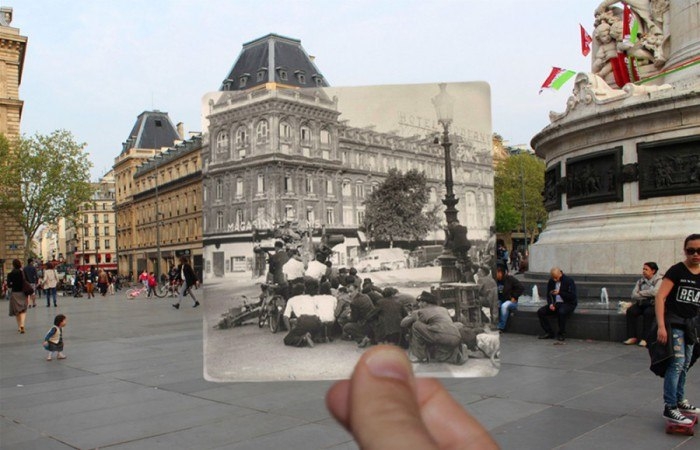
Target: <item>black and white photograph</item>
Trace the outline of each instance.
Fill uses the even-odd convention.
[[[480,377],[496,375],[500,367],[499,334],[491,312],[496,311],[495,250],[490,94],[488,83],[474,82],[327,88],[310,59],[292,74],[280,68],[273,72],[246,65],[274,39],[290,47],[296,43],[269,37],[245,47],[223,90],[204,96],[202,111],[211,142],[203,156],[204,374],[209,381],[253,381],[337,379],[347,378],[360,355],[374,344],[392,344],[405,349],[419,376]],[[298,88],[306,76],[315,82],[316,88]]]

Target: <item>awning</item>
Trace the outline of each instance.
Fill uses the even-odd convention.
[[[367,240],[364,232],[363,232],[359,230],[357,232],[358,237],[361,242],[367,242]]]
[[[360,240],[357,239],[359,238],[355,238],[349,237],[351,238],[346,237],[345,241],[345,245],[348,247],[359,247],[360,245]],[[358,232],[358,234],[360,233],[362,232]]]

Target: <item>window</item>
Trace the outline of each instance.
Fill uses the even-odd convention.
[[[105,228],[104,226],[104,234],[105,236],[110,235],[110,228],[106,226]]]
[[[294,210],[292,206],[293,205],[285,205],[285,216],[286,220],[294,220]]]
[[[247,83],[248,78],[250,77],[250,74],[246,73],[243,73],[239,79],[239,87],[245,87]]]
[[[331,145],[330,144],[330,133],[328,130],[324,129],[320,131],[320,143],[325,146]]]
[[[332,208],[327,208],[326,211],[326,223],[327,225],[331,225],[334,224],[334,209]]]
[[[97,226],[95,226],[94,229],[94,235],[97,236],[99,235],[99,231]]]
[[[244,186],[243,185],[243,179],[239,177],[236,181],[236,196],[237,198],[241,198],[243,195]]]
[[[299,70],[294,72],[297,79],[297,81],[301,84],[305,84],[306,82],[305,74],[304,71]]]
[[[311,175],[307,175],[306,180],[305,186],[306,188],[306,193],[308,194],[312,194],[314,193],[313,184],[313,180]]]
[[[315,221],[315,214],[313,209],[307,209],[306,214],[306,216],[307,224],[312,227]]]
[[[99,221],[98,218],[98,214],[93,214],[93,220],[96,225]]]
[[[104,247],[105,249],[109,249],[111,248],[110,241],[109,239],[105,239],[104,243]]]
[[[217,214],[216,229],[218,230],[222,230],[224,227],[224,214],[222,211],[218,211]]]
[[[98,250],[99,250],[100,246],[99,244],[99,240],[97,238],[95,241],[95,249]]]
[[[326,194],[329,195],[329,196],[334,194],[333,187],[333,183],[332,179],[328,178],[330,179],[326,179]]]
[[[330,160],[330,150],[326,149],[323,149],[321,152],[322,159],[326,160]]]
[[[352,207],[347,206],[349,207],[343,207],[343,224],[346,225],[352,225],[354,224],[353,219],[354,218],[353,213]]]
[[[279,68],[278,71],[279,77],[281,81],[287,81],[288,79],[288,75],[286,70],[281,68]]]
[[[87,224],[88,222],[88,217],[86,214],[84,217],[84,223]]]
[[[264,175],[258,175],[257,180],[257,193],[259,194],[263,194],[264,192],[265,187],[264,184]]]
[[[236,147],[242,147],[246,145],[247,143],[247,137],[246,130],[245,126],[242,126],[237,129],[236,133],[236,137],[235,141]]]
[[[359,181],[356,185],[356,197],[360,199],[364,198],[365,196],[364,184],[360,182]]]
[[[349,197],[352,195],[351,190],[351,182],[348,180],[344,180],[342,183],[342,195],[345,197]]]
[[[294,191],[293,186],[292,177],[289,175],[285,175],[284,180],[284,191],[287,193],[291,193]]]
[[[257,73],[257,82],[261,82],[264,81],[267,70],[266,68],[261,68]]]
[[[358,225],[362,225],[364,223],[365,211],[363,210],[358,210],[357,213],[357,223]]]
[[[300,129],[300,138],[302,143],[309,144],[311,140],[311,131],[309,127],[307,126],[302,126]]]
[[[235,214],[235,218],[236,228],[240,229],[240,228],[243,224],[244,221],[243,210],[239,209],[237,209]]]
[[[222,200],[223,198],[223,179],[221,178],[217,178],[216,183],[216,199],[218,200]]]
[[[108,214],[104,214],[103,217],[103,223],[109,223],[109,216]]]
[[[204,202],[207,202],[208,192],[208,187],[207,185],[203,185],[202,189],[203,199]]]
[[[291,138],[291,126],[286,122],[284,121],[280,123],[280,139],[283,140],[290,140]]]
[[[257,123],[256,129],[256,133],[257,143],[266,143],[269,138],[269,129],[267,120],[262,120]]]
[[[228,136],[228,132],[226,131],[220,131],[217,136],[217,141],[216,139],[217,145],[217,151],[221,152],[222,151],[227,151],[228,149],[229,141]]]
[[[341,154],[341,163],[344,165],[348,163],[348,155],[347,151],[342,151]]]

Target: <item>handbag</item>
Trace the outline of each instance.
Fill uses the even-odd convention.
[[[32,295],[34,294],[34,290],[31,285],[31,284],[27,282],[23,271],[22,272],[23,287],[22,289],[24,294],[28,296]]]

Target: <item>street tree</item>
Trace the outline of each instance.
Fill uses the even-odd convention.
[[[24,232],[24,251],[25,259],[30,255],[32,239],[41,225],[54,226],[61,217],[71,220],[76,218],[80,205],[90,200],[94,190],[89,180],[91,164],[85,151],[85,144],[76,142],[72,134],[64,130],[57,130],[48,135],[36,134],[30,137],[21,137],[15,142],[8,141],[4,135],[0,135],[0,211],[15,219]]]
[[[371,193],[365,202],[365,213],[363,225],[371,240],[387,240],[393,248],[394,241],[399,240],[415,241],[423,239],[430,230],[436,228],[439,222],[434,208],[426,208],[429,198],[429,190],[425,174],[416,170],[410,170],[404,174],[395,169],[391,169],[386,180]]]
[[[496,227],[499,232],[508,232],[514,229],[522,229],[524,207],[525,226],[530,240],[530,244],[534,243],[534,238],[539,225],[543,226],[547,218],[547,212],[544,207],[543,198],[545,164],[543,160],[534,155],[523,153],[518,153],[498,162],[495,173],[494,185],[496,205]]]

